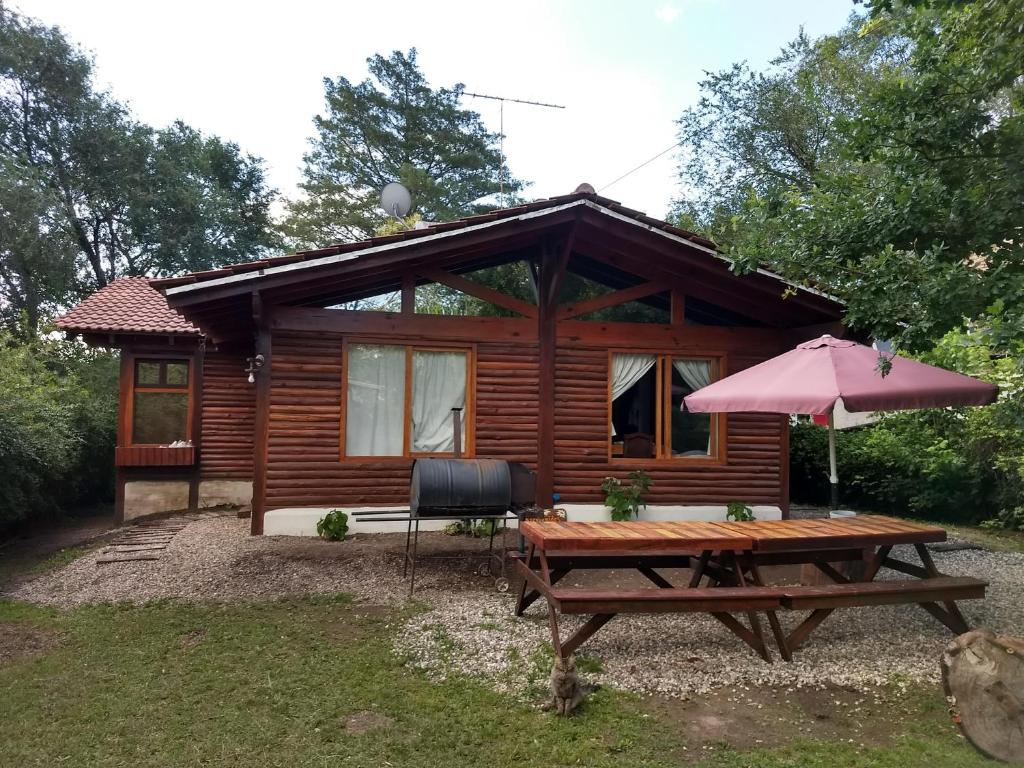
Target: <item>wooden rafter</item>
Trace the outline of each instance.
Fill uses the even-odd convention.
[[[500,307],[517,313],[525,317],[535,319],[538,315],[538,310],[536,306],[458,275],[443,270],[430,268],[421,268],[416,271],[420,276],[488,302]]]
[[[615,292],[573,304],[560,305],[557,314],[559,321],[598,311],[610,307],[633,301],[656,293],[665,292],[666,285],[650,281],[638,285],[616,291]]]

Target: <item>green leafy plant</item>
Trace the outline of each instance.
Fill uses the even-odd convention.
[[[650,476],[642,470],[636,470],[630,473],[630,485],[626,486],[616,477],[606,477],[600,489],[606,494],[605,505],[611,509],[611,517],[613,521],[627,521],[636,518],[640,509],[645,507],[644,494],[649,490],[652,484]]]
[[[755,520],[755,516],[750,506],[740,501],[731,501],[727,503],[726,520],[742,522]]]
[[[338,509],[334,509],[330,511],[318,522],[316,527],[317,533],[320,537],[330,541],[340,541],[344,539],[348,530],[348,517],[346,513]]]
[[[1024,531],[1024,506],[1020,506],[1012,509],[1003,510],[998,513],[996,517],[984,521],[980,524],[982,528],[1020,531]]]

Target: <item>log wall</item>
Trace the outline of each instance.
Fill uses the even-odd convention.
[[[208,346],[203,361],[201,408],[200,474],[202,479],[228,479],[251,480],[253,476],[253,439],[255,400],[255,387],[247,382],[244,371],[246,364],[244,355],[223,352]]]
[[[607,444],[608,414],[607,399],[608,349],[592,347],[559,348],[556,361],[555,438],[555,490],[566,503],[594,503],[604,498],[599,488],[604,478],[611,475],[626,480],[631,471],[641,467],[653,480],[647,499],[652,504],[723,504],[737,499],[750,504],[781,504],[782,417],[769,414],[731,414],[727,415],[727,462],[723,465],[687,466],[685,460],[665,460],[643,464],[609,461]],[[728,359],[729,370],[734,373],[760,361],[759,357],[730,355]]]
[[[357,461],[339,459],[342,382],[342,335],[281,330],[273,335],[266,500],[268,509],[301,506],[317,507],[407,504],[411,460],[398,458]],[[608,475],[626,476],[636,465],[622,465],[607,460],[607,348],[566,344],[556,355],[555,422],[555,490],[566,503],[594,503],[602,500],[601,481]],[[644,468],[654,480],[648,501],[661,504],[720,504],[737,499],[753,504],[779,504],[783,495],[780,487],[782,418],[774,415],[736,414],[728,416],[728,460],[724,466],[686,466],[682,463],[653,462]],[[476,455],[536,465],[536,435],[538,419],[538,352],[536,342],[481,342],[476,345]],[[730,371],[740,370],[769,355],[729,355]]]

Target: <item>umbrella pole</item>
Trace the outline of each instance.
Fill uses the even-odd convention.
[[[839,493],[836,452],[836,437],[833,412],[829,412],[828,417],[828,434],[829,456],[830,475],[831,509],[836,510],[839,508]]]

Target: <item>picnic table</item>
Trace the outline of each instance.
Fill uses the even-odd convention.
[[[519,616],[540,597],[546,598],[554,652],[566,658],[619,613],[705,612],[713,616],[767,661],[772,661],[759,616],[764,612],[782,659],[786,660],[836,608],[915,602],[958,635],[970,629],[955,601],[983,597],[987,582],[969,577],[947,577],[938,571],[925,544],[946,540],[946,532],[940,527],[880,516],[862,516],[840,519],[751,521],[747,522],[641,521],[595,523],[528,520],[519,529],[529,546],[514,563],[523,580],[514,612]],[[655,588],[569,588],[557,586],[573,569],[637,569]],[[762,566],[811,563],[834,583],[819,585],[768,585],[762,577]],[[559,614],[583,614],[591,617],[567,639],[561,639],[558,623]],[[810,611],[790,633],[784,630],[777,614],[782,611]],[[674,585],[660,572],[667,568],[691,568],[688,585]],[[895,545],[913,545],[921,564],[893,558],[890,553]],[[891,581],[874,581],[882,566],[914,578]],[[846,574],[832,564],[860,561],[863,570]],[[746,615],[746,625],[732,614]]]

